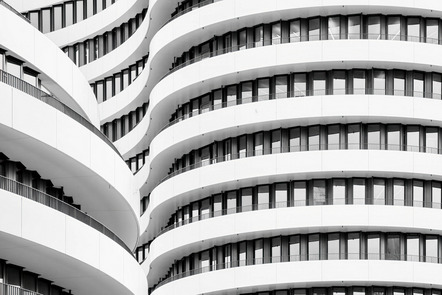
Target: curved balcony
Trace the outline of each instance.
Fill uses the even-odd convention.
[[[108,138],[90,122],[82,116],[63,103],[55,97],[50,95],[38,88],[0,69],[0,82],[4,83],[28,94],[36,98],[61,112],[65,114],[76,121],[89,130],[97,136],[107,144],[117,154],[123,159],[120,153]]]
[[[431,286],[439,289],[441,285],[436,273],[442,268],[441,264],[426,263],[407,261],[373,260],[329,260],[327,261],[307,261],[276,263],[272,263],[239,267],[203,272],[173,281],[156,288],[151,294],[155,295],[172,294],[185,290],[190,294],[228,294],[236,292],[247,292],[268,286],[275,288],[297,288],[314,287],[335,284],[368,285],[388,285],[424,288]]]
[[[199,199],[201,195],[209,195],[238,188],[257,185],[284,181],[288,179],[297,180],[321,178],[380,177],[417,178],[427,180],[442,180],[442,169],[438,166],[442,161],[442,157],[436,154],[398,151],[366,150],[336,150],[332,151],[321,151],[282,153],[274,155],[265,155],[221,162],[196,169],[180,174],[165,181],[159,185],[151,192],[149,206],[146,213],[141,218],[140,223],[147,226],[147,230],[152,234],[160,231],[171,214],[176,211],[178,199],[181,206]]]
[[[4,177],[0,175],[0,189],[8,191],[52,208],[78,220],[88,225],[113,240],[123,248],[131,255],[133,255],[131,250],[127,246],[119,237],[104,225],[90,216],[78,209],[54,197],[34,188],[10,179]]]

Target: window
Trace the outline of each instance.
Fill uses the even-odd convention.
[[[210,164],[210,157],[211,159],[210,150],[210,146],[206,146],[200,150],[201,156],[200,154],[201,160],[201,166],[206,166]]]
[[[6,60],[6,70],[9,74],[14,76],[20,79],[22,78],[22,69],[21,65],[18,60],[12,59],[14,58],[7,57]]]
[[[356,124],[352,124],[354,125],[348,125],[347,128],[347,148],[350,149],[359,149],[360,147],[360,125]]]
[[[290,152],[299,151],[301,150],[301,146],[300,135],[301,131],[299,127],[295,128],[291,128],[289,131],[289,150]]]
[[[58,30],[62,28],[63,16],[63,7],[62,5],[58,5],[53,7],[53,18],[54,30]]]
[[[247,262],[247,243],[245,242],[242,242],[238,243],[238,256],[239,266],[245,266]]]
[[[236,105],[237,95],[237,89],[236,85],[231,86],[227,87],[226,92],[227,106],[231,106]]]
[[[280,23],[276,23],[272,25],[272,44],[280,44],[281,42],[281,25]]]
[[[380,28],[381,30],[380,23],[380,17],[378,16],[369,16],[368,19],[368,39],[372,39],[377,40],[381,39]]]
[[[388,260],[401,260],[400,242],[400,238],[399,235],[395,234],[389,234],[387,235],[386,244],[386,255],[385,259]]]
[[[324,72],[314,72],[313,75],[313,95],[317,96],[318,95],[325,95],[326,93],[326,73]]]
[[[269,191],[269,187],[268,185],[264,185],[262,186],[258,186],[258,193],[257,198],[258,206],[258,210],[264,209],[268,209],[269,207],[270,200]]]
[[[275,130],[271,132],[271,150],[272,154],[276,154],[281,152],[281,130]]]
[[[319,254],[320,256],[319,239],[319,234],[313,234],[308,236],[308,260],[318,260],[320,259]]]
[[[338,233],[334,233],[332,234],[328,234],[327,249],[327,259],[330,260],[335,260],[339,259],[340,255],[340,236]]]
[[[74,22],[74,3],[73,1],[71,2],[66,2],[64,8],[65,6],[65,26],[69,26],[73,24]]]
[[[413,151],[418,152],[420,144],[419,143],[419,127],[417,126],[407,126],[406,139],[406,145],[407,151]]]
[[[435,99],[441,99],[442,95],[442,75],[434,73],[433,72],[432,79],[432,98]]]
[[[346,75],[345,71],[333,71],[333,90],[332,94],[337,95],[342,95],[346,94],[346,88],[347,90],[346,81]]]
[[[326,203],[326,185],[325,180],[314,180],[313,183],[313,205],[325,205]]]
[[[236,191],[230,191],[232,192],[228,192],[226,198],[226,203],[227,214],[237,213],[236,212],[237,203],[236,198]]]
[[[279,237],[275,238],[272,238],[271,243],[271,262],[274,263],[281,262],[281,238]]]
[[[331,40],[336,40],[340,39],[340,17],[338,16],[334,16],[336,17],[329,17],[328,22],[328,39]]]
[[[83,0],[76,0],[75,3],[76,6],[75,11],[75,16],[76,22],[79,22],[83,20],[84,18],[84,5]]]
[[[309,32],[308,30],[309,41],[321,40],[320,39],[320,18],[318,17],[319,18],[314,18],[309,20]]]
[[[424,195],[423,181],[418,181],[414,180],[413,183],[413,206],[416,207],[423,207]]]
[[[426,22],[426,43],[438,44],[439,42],[439,38],[438,34],[439,30],[438,21],[437,19],[427,19]]]
[[[304,181],[298,181],[294,183],[293,191],[294,199],[294,206],[306,206],[307,204],[307,193],[306,182]]]
[[[247,155],[247,136],[245,135],[238,137],[238,154],[239,158],[245,158]]]
[[[300,261],[301,256],[300,247],[300,237],[298,236],[290,236],[289,241],[289,253],[290,261]]]
[[[418,18],[408,18],[407,21],[407,40],[409,41],[416,42],[420,42],[420,19]]]
[[[340,126],[338,125],[331,125],[327,127],[327,149],[330,150],[336,150],[340,149]]]
[[[259,79],[257,85],[258,83],[258,97],[257,99],[258,101],[269,100],[270,88],[269,84],[270,85],[268,77],[263,79]]]
[[[365,204],[366,194],[365,179],[354,179],[353,182],[353,204]]]
[[[442,184],[433,182],[432,184],[432,188],[431,193],[432,194],[431,205],[432,208],[436,208],[440,209],[441,207],[442,200],[441,185]]]
[[[294,96],[296,97],[303,96],[307,96],[307,78],[306,74],[295,74],[294,77]]]
[[[287,207],[288,196],[287,191],[287,184],[285,183],[280,183],[275,185],[275,208]]]
[[[369,259],[373,259],[377,260],[380,259],[380,238],[378,234],[368,234],[367,239],[367,258]]]
[[[244,82],[242,83],[241,84],[241,102],[243,103],[247,103],[252,102],[252,82]]]
[[[438,152],[438,140],[439,142],[438,135],[438,128],[432,127],[427,127],[425,131],[425,151],[428,153],[433,153],[437,154]]]
[[[289,96],[287,95],[288,89],[287,76],[277,76],[275,79],[275,98],[277,99],[282,98],[286,98]]]
[[[388,125],[387,128],[387,149],[390,150],[401,150],[402,145],[401,142],[401,131],[400,133],[401,127],[398,125]]]
[[[360,259],[360,234],[358,233],[349,233],[347,239],[347,247],[348,259],[350,259],[355,260]]]
[[[394,70],[394,77],[393,81],[394,87],[394,95],[403,96],[405,96],[405,72],[403,71]]]
[[[398,16],[389,16],[387,22],[387,39],[390,40],[400,40],[401,36],[400,27],[400,17]]]
[[[374,80],[373,83],[373,94],[381,95],[385,95],[385,84],[386,86],[385,77],[385,71],[381,70],[374,70],[373,73]]]
[[[406,260],[409,261],[419,261],[419,236],[415,235],[408,235],[406,238]]]
[[[252,192],[253,192],[252,188],[244,188],[246,189],[241,189],[241,211],[244,212],[251,211],[253,208],[253,196]]]
[[[263,134],[261,131],[260,133],[256,133],[254,136],[254,155],[256,156],[263,155]]]
[[[374,179],[373,182],[373,204],[376,205],[384,205],[386,204],[385,193],[385,180],[381,179]]]
[[[367,126],[367,148],[373,150],[371,149],[379,150],[381,147],[380,137],[381,137],[380,129],[380,125],[376,124],[371,124]]]
[[[238,50],[243,50],[247,48],[247,31],[245,29],[238,32]]]
[[[290,21],[290,42],[300,42],[301,40],[301,27],[300,20]]]
[[[320,148],[319,143],[320,145],[320,127],[318,126],[310,126],[312,127],[308,127],[308,150],[312,151],[316,150],[319,150]]]
[[[200,263],[199,267],[203,273],[211,270],[210,267],[210,253],[208,249],[207,251],[200,252]]]
[[[263,262],[264,255],[263,254],[263,240],[261,239],[259,239],[254,241],[254,264],[262,264]]]
[[[394,180],[393,185],[393,204],[395,205],[404,206],[405,204],[405,194],[404,181],[402,180]]]
[[[425,239],[425,260],[426,262],[437,263],[439,262],[438,257],[438,238],[435,236],[426,236]]]
[[[424,74],[422,73],[413,72],[413,96],[416,97],[424,97],[425,92],[424,85]]]
[[[40,12],[38,11],[28,12],[28,17],[30,21],[30,22],[35,28],[40,29],[39,26],[39,18]]]
[[[333,196],[332,203],[330,204],[337,205],[341,205],[346,204],[346,185],[345,180],[334,179],[333,182],[333,188],[332,186],[333,191],[332,192]]]
[[[359,16],[349,16],[348,19],[348,39],[360,39],[361,37],[361,16],[357,15]]]
[[[259,27],[255,27],[254,31],[254,35],[255,47],[258,47],[263,46],[263,39],[264,41],[263,34],[263,26],[257,26]]]
[[[365,94],[366,92],[366,78],[365,71],[361,70],[357,70],[353,71],[353,94]]]
[[[51,31],[51,9],[43,9],[41,10],[41,14],[42,20],[41,18],[42,24],[41,29],[42,33],[47,33]]]

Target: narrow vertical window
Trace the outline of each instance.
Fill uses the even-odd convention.
[[[360,147],[360,125],[358,124],[347,125],[347,148],[350,149],[359,149]]]
[[[365,71],[361,70],[357,70],[353,71],[353,94],[365,94],[366,92],[366,78]]]
[[[281,42],[281,25],[280,23],[276,23],[272,25],[272,44],[280,44]]]
[[[287,184],[285,183],[280,183],[275,185],[275,208],[278,208],[287,207],[288,199],[288,195]]]
[[[349,16],[348,19],[348,39],[360,39],[361,37],[361,16],[359,15],[357,16]]]
[[[438,22],[440,22],[436,19],[427,19],[426,22],[426,43],[439,44],[439,26]]]
[[[337,233],[331,233],[333,234],[328,234],[327,247],[327,260],[335,260],[339,259],[340,255],[340,235]]]
[[[287,95],[288,89],[287,76],[277,76],[275,79],[275,98],[277,99],[282,98],[286,98],[289,96]]]
[[[381,179],[374,179],[373,182],[373,204],[376,205],[384,205],[386,204],[385,195],[385,180]]]
[[[294,182],[293,190],[294,200],[294,206],[306,206],[307,204],[307,189],[306,182],[304,181],[298,181]]]
[[[345,180],[339,179],[334,179],[333,182],[332,192],[333,196],[332,202],[328,202],[334,205],[342,205],[346,204],[346,185]]]
[[[269,193],[269,189],[268,185],[258,186],[258,193],[257,197],[258,205],[258,210],[264,209],[268,209],[269,208],[270,198]]]
[[[440,100],[442,96],[442,75],[440,74],[433,73],[432,76],[432,98],[434,99],[438,99]]]
[[[419,261],[419,236],[415,235],[407,235],[406,242],[406,260],[409,261]]]
[[[313,183],[313,205],[325,205],[326,203],[326,185],[325,180],[314,180]]]
[[[378,16],[369,16],[368,19],[368,39],[372,39],[376,40],[383,39],[381,38],[380,29],[381,29],[380,24],[380,17]]]
[[[258,95],[257,99],[258,101],[269,100],[270,91],[269,80],[268,78],[262,78],[264,79],[259,79],[257,85],[258,83]]]
[[[320,127],[318,126],[312,126],[308,128],[308,150],[311,151],[319,150],[320,148]]]
[[[442,205],[442,195],[441,184],[436,182],[434,182],[432,183],[431,196],[431,207],[439,209],[442,208],[441,203]]]
[[[301,40],[301,29],[300,20],[290,21],[290,42],[300,42]]]
[[[377,70],[373,71],[373,79],[374,77],[373,85],[374,89],[373,90],[373,94],[381,95],[385,95],[386,82],[385,79],[385,71],[381,70]]]
[[[63,18],[63,7],[62,5],[58,5],[53,7],[53,28],[54,30],[58,30],[62,28]]]
[[[419,72],[414,72],[413,75],[413,96],[416,97],[424,97],[425,92],[424,85],[424,74]]]
[[[307,96],[307,75],[305,74],[295,74],[294,77],[294,96],[297,97],[303,96]]]
[[[308,30],[309,41],[321,40],[320,39],[320,18],[318,17],[309,20],[309,32]]]
[[[336,17],[329,17],[328,20],[328,40],[336,40],[340,39],[340,17],[338,16],[334,16]]]
[[[358,233],[349,233],[347,239],[347,251],[348,259],[355,260],[361,259],[360,258],[360,234]]]
[[[416,42],[420,42],[420,19],[418,18],[408,18],[407,21],[407,40],[409,41]]]
[[[327,127],[327,149],[330,150],[336,150],[340,149],[340,126],[338,125],[331,125]]]
[[[368,234],[367,239],[367,258],[370,260],[379,260],[380,258],[380,239],[379,234]]]
[[[345,71],[334,71],[333,74],[333,89],[331,94],[337,95],[341,95],[346,94],[346,87],[347,89],[346,82],[346,75]]]
[[[320,259],[319,254],[320,256],[319,238],[319,234],[313,234],[308,236],[308,260],[318,260]]]
[[[317,96],[318,95],[325,95],[326,93],[326,73],[324,72],[314,72],[313,75],[313,95]]]
[[[393,204],[395,205],[404,206],[405,204],[405,190],[404,181],[395,179],[393,183]]]
[[[353,204],[358,204],[362,205],[365,204],[366,194],[366,190],[365,179],[354,179],[353,182]]]
[[[401,39],[400,24],[400,17],[398,16],[389,16],[387,22],[387,39],[390,40],[399,40]]]
[[[394,95],[403,96],[405,96],[405,73],[404,71],[396,70],[394,72],[393,86],[394,88]]]

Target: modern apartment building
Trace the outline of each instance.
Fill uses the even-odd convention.
[[[0,294],[13,294],[258,295],[442,295],[442,69],[442,2],[434,0],[409,1],[385,0],[185,0],[69,0],[0,0]]]

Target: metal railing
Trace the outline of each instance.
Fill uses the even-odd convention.
[[[0,283],[0,294],[3,295],[42,295],[42,294],[35,291],[28,290],[24,288],[14,285],[12,285],[4,283]]]
[[[97,220],[78,209],[50,195],[24,184],[0,175],[0,189],[16,194],[52,208],[78,220],[88,225],[113,240],[133,256],[132,252],[122,240],[113,232]]]
[[[241,260],[235,260],[230,262],[216,263],[203,267],[194,269],[174,275],[168,277],[162,280],[151,288],[151,292],[160,287],[170,282],[187,277],[207,272],[238,267],[275,263],[307,261],[332,260],[382,260],[405,261],[417,262],[442,263],[442,258],[428,256],[412,255],[389,253],[344,253],[339,253],[309,254],[298,255],[276,256],[264,258],[257,258]]]
[[[440,209],[442,208],[442,204],[437,202],[414,200],[409,204],[407,203],[405,199],[395,199],[389,200],[385,198],[372,198],[368,197],[362,198],[330,198],[327,197],[323,198],[311,198],[300,200],[276,202],[272,203],[264,203],[241,206],[218,210],[184,219],[174,223],[162,229],[155,238],[157,238],[163,234],[180,227],[196,222],[216,217],[246,212],[272,209],[310,206],[320,206],[343,205],[378,205],[401,206],[407,206],[429,208]]]
[[[120,153],[108,138],[104,134],[85,118],[53,96],[30,84],[21,79],[6,72],[0,69],[0,82],[4,83],[30,95],[49,105],[70,117],[85,127],[97,136],[102,140],[109,146],[123,159]]]
[[[29,24],[30,22],[30,20],[24,16],[14,8],[7,3],[3,0],[0,0],[0,5],[2,5],[14,13],[19,16],[23,19],[27,21]]]
[[[439,93],[404,90],[368,88],[338,88],[336,89],[325,88],[321,89],[298,90],[287,92],[272,93],[261,95],[252,96],[245,98],[241,98],[230,101],[214,104],[211,102],[200,106],[199,108],[177,118],[169,122],[160,129],[159,133],[168,128],[180,122],[195,116],[228,107],[251,103],[270,100],[279,99],[297,98],[310,96],[333,95],[385,95],[404,96],[437,99],[441,99],[442,95]]]
[[[168,23],[181,16],[191,11],[204,6],[217,2],[221,1],[223,0],[206,0],[191,6],[174,14],[173,15],[167,22],[163,24],[161,28],[168,24]]]
[[[423,152],[427,153],[440,154],[442,153],[442,149],[430,147],[407,145],[392,144],[358,143],[348,143],[344,144],[317,144],[301,145],[282,147],[267,149],[260,149],[232,154],[229,154],[217,157],[204,159],[198,162],[179,169],[172,172],[161,179],[158,184],[159,184],[173,177],[188,171],[198,168],[222,162],[251,157],[275,154],[296,152],[311,151],[338,150],[383,150],[400,151]]]
[[[338,40],[356,40],[360,39],[371,40],[382,40],[399,41],[418,42],[434,44],[441,44],[441,40],[434,38],[429,38],[417,36],[390,34],[373,34],[361,33],[355,34],[350,33],[342,35],[331,38],[335,35],[322,35],[318,34],[305,36],[292,36],[288,38],[277,38],[266,40],[261,40],[253,42],[245,43],[233,46],[210,51],[174,66],[161,78],[161,80],[176,71],[189,65],[202,60],[227,53],[239,51],[252,48],[289,43],[317,41]]]

